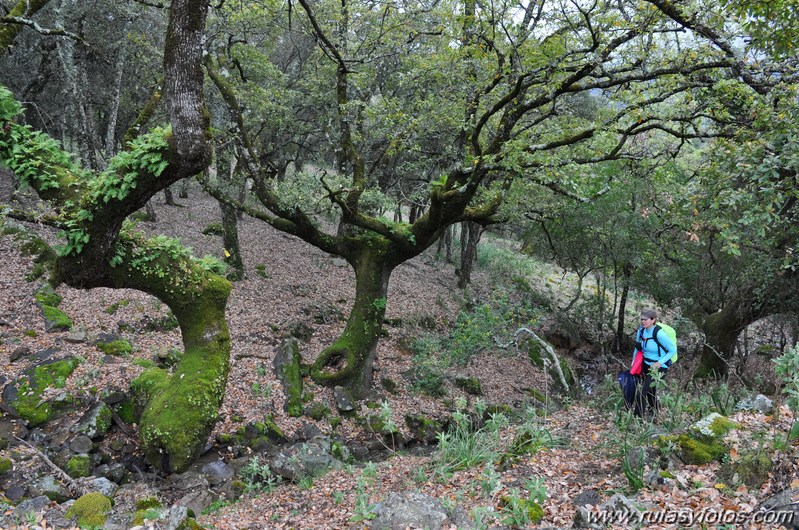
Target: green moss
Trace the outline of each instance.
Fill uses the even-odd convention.
[[[764,451],[752,454],[751,453],[742,455],[738,460],[728,460],[722,466],[720,474],[728,483],[744,484],[751,488],[760,488],[768,478],[773,466],[773,462],[769,454]]]
[[[66,513],[66,517],[76,517],[80,527],[100,527],[104,525],[108,514],[112,508],[112,500],[97,492],[93,492],[85,495],[76,500]]]
[[[130,301],[126,299],[114,303],[109,306],[103,311],[110,315],[115,314],[117,310],[121,307],[125,307],[129,305]]]
[[[24,336],[33,338],[38,337],[38,332],[32,329],[28,329],[23,332]]]
[[[137,510],[132,521],[133,525],[138,527],[144,525],[145,520],[156,520],[160,519],[161,515],[161,510],[157,508],[146,508]]]
[[[211,223],[205,227],[202,231],[203,235],[207,235],[224,236],[224,229],[221,223]]]
[[[18,390],[18,399],[11,404],[17,412],[20,417],[34,427],[42,425],[51,419],[57,411],[57,406],[49,401],[42,401],[42,395],[46,389],[52,387],[59,388],[63,387],[65,381],[78,365],[78,359],[70,358],[39,366],[35,368],[29,378],[20,384]]]
[[[147,359],[135,359],[133,362],[134,365],[137,366],[147,369],[157,368],[156,367],[156,363],[154,361]]]
[[[728,453],[728,450],[721,441],[714,439],[698,439],[688,434],[682,434],[680,435],[674,435],[664,436],[659,439],[659,443],[660,447],[666,447],[670,443],[676,445],[678,448],[680,459],[687,464],[692,465],[703,465],[715,461],[721,460],[724,455]]]
[[[128,340],[120,339],[107,342],[96,343],[96,347],[101,351],[108,355],[117,356],[122,356],[130,354],[134,349]]]
[[[239,498],[243,494],[247,487],[246,483],[240,480],[233,480],[230,484],[230,492],[234,499]]]
[[[134,405],[131,400],[126,400],[114,406],[114,410],[117,414],[121,420],[127,424],[131,424],[136,423],[137,417]]]
[[[732,421],[725,417],[717,417],[711,422],[710,429],[715,437],[721,437],[725,435],[730,431],[738,427],[737,423]]]
[[[317,421],[323,420],[324,418],[328,417],[331,413],[330,409],[323,404],[318,402],[314,402],[307,406],[305,410],[305,415]]]
[[[0,457],[0,475],[7,473],[13,469],[13,464],[12,460],[9,459],[4,457]]]
[[[537,523],[543,518],[544,514],[543,508],[536,502],[532,500],[507,495],[501,497],[500,501],[501,507],[500,514],[508,514],[508,517],[502,522],[509,522],[514,527],[521,522],[519,519],[520,512],[524,514],[521,518],[524,519],[524,515],[533,524]]]
[[[544,360],[542,354],[542,346],[536,341],[528,341],[528,356],[533,365],[541,369],[544,369]]]
[[[66,465],[66,470],[70,477],[75,478],[88,477],[91,473],[91,458],[87,455],[77,455],[69,460]]]
[[[61,310],[51,306],[42,305],[41,308],[44,317],[49,324],[49,329],[59,331],[65,331],[71,329],[73,323],[69,317]]]
[[[152,508],[160,508],[163,506],[159,499],[155,497],[147,497],[137,501],[135,505],[137,510],[146,510]]]
[[[45,284],[37,290],[34,296],[38,303],[43,306],[57,307],[62,301],[63,297],[56,293],[50,284]]]

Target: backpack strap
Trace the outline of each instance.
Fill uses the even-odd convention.
[[[652,335],[652,339],[654,340],[658,347],[658,351],[660,354],[660,350],[666,351],[666,350],[658,340],[657,338],[658,332],[662,329],[659,325],[655,324],[653,328]]]

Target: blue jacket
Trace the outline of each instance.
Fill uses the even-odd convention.
[[[657,340],[663,348],[659,348],[658,344],[652,337],[654,330],[654,326],[648,330],[640,326],[635,339],[642,344],[643,348],[645,365],[649,366],[657,362],[666,367],[668,363],[676,352],[676,346],[664,331],[660,330],[657,335]]]

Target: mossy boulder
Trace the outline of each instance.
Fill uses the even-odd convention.
[[[289,337],[283,341],[277,350],[273,363],[275,376],[282,382],[286,399],[285,409],[289,416],[298,417],[303,414],[303,385],[301,365],[301,357],[299,351],[299,341],[293,337]]]
[[[66,331],[72,328],[73,324],[72,320],[61,310],[55,307],[46,305],[42,305],[41,308],[42,313],[45,320],[45,329],[48,331]]]
[[[104,402],[99,402],[85,413],[70,431],[84,435],[93,440],[96,440],[102,437],[110,430],[113,420],[111,408]]]
[[[88,455],[78,455],[71,458],[66,465],[66,470],[70,477],[77,478],[87,477],[91,475],[91,470],[92,466],[91,459]]]
[[[104,525],[112,508],[111,499],[100,493],[95,492],[93,493],[88,493],[76,501],[67,511],[66,516],[77,518],[78,524],[81,528],[92,527],[100,527]]]
[[[7,385],[3,392],[3,400],[5,404],[13,409],[19,417],[27,421],[29,425],[34,427],[42,425],[51,419],[71,401],[66,394],[59,400],[42,400],[44,391],[50,387],[62,388],[66,380],[80,363],[76,358],[67,358],[59,360],[48,360],[38,366],[26,370],[23,376],[12,385]]]
[[[224,236],[224,228],[222,224],[217,222],[215,222],[207,225],[202,231],[203,235]]]
[[[764,451],[754,453],[747,453],[742,455],[737,458],[728,460],[723,463],[720,472],[721,476],[725,482],[737,485],[744,484],[751,488],[760,488],[766,481],[773,466],[773,462],[768,453]]]
[[[8,458],[0,457],[0,476],[9,472],[13,469],[13,461]]]
[[[404,419],[406,424],[410,430],[412,438],[417,441],[424,444],[431,444],[437,441],[438,434],[447,430],[447,425],[439,421],[421,414],[407,414]]]
[[[128,355],[133,352],[133,347],[130,342],[124,339],[119,339],[106,342],[99,342],[95,345],[98,349],[108,355],[115,356],[123,356]]]
[[[304,412],[305,416],[306,416],[317,421],[320,421],[327,417],[331,414],[331,410],[326,406],[319,402],[312,402],[305,408]]]
[[[701,465],[715,461],[720,461],[729,451],[722,438],[731,430],[737,427],[736,423],[716,412],[697,422],[689,428],[687,433],[664,436],[660,438],[658,444],[662,447],[671,444],[678,448],[678,455],[685,464]]]
[[[58,294],[48,282],[39,288],[34,295],[37,302],[42,306],[58,307],[64,298]]]

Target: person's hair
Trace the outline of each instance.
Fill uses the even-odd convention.
[[[657,320],[658,316],[658,312],[656,310],[649,308],[645,309],[643,309],[640,313],[641,318],[645,318]]]

